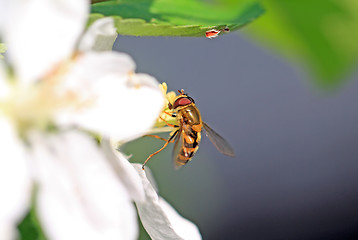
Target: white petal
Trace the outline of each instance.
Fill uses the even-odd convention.
[[[24,147],[17,137],[13,127],[6,119],[0,116],[0,133],[1,131],[0,140],[0,191],[1,195],[0,200],[0,239],[6,239],[3,234],[13,237],[16,230],[16,226],[21,220],[29,205],[31,181]]]
[[[164,98],[159,88],[159,84],[154,78],[144,74],[136,74],[132,73],[134,69],[134,62],[128,55],[115,52],[98,52],[85,55],[79,59],[74,68],[69,74],[67,81],[67,89],[72,89],[87,105],[79,111],[73,111],[68,114],[58,115],[57,119],[60,123],[67,124],[75,124],[87,129],[97,132],[106,136],[113,136],[114,139],[119,140],[130,139],[141,135],[153,126],[155,121],[159,115],[164,102]]]
[[[114,26],[114,22],[112,18],[106,17],[107,18],[102,18],[94,22],[89,28],[83,36],[79,44],[79,50],[84,52],[92,50],[97,51],[111,51],[114,43],[118,35]]]
[[[39,186],[38,197],[38,213],[40,220],[49,239],[137,239],[138,231],[135,209],[125,188],[107,162],[103,154],[99,150],[97,145],[87,135],[73,132],[51,136],[36,136],[31,139],[34,146],[34,154],[36,161],[36,175]]]
[[[154,189],[149,182],[140,164],[132,164],[142,178],[142,182],[146,193],[146,201],[141,203],[137,202],[136,203],[139,215],[142,223],[144,227],[150,236],[154,240],[175,240],[179,239],[192,240],[201,239],[200,233],[196,225],[181,216],[163,199],[159,197]]]
[[[16,73],[21,80],[25,82],[36,80],[51,71],[60,61],[65,60],[72,54],[77,40],[82,32],[88,15],[89,7],[89,0],[64,0],[60,1],[38,0],[13,0],[12,4],[5,5],[9,9],[4,9],[8,14],[6,25],[3,38],[8,47],[8,56],[14,67]]]
[[[14,224],[1,223],[0,221],[0,239],[8,240],[17,239],[16,237],[16,233]]]
[[[6,24],[9,19],[9,15],[10,15],[8,10],[11,8],[11,4],[13,4],[13,1],[11,0],[1,0],[0,17],[0,36],[3,36],[3,33],[6,26]]]
[[[102,148],[109,162],[113,168],[117,175],[119,177],[129,193],[132,199],[136,201],[141,202],[145,200],[145,196],[144,189],[139,176],[136,171],[131,164],[124,155],[113,148],[108,140],[103,139],[101,143]]]

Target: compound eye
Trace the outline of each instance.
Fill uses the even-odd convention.
[[[185,106],[192,103],[192,100],[186,97],[181,97],[183,98],[179,98],[174,102],[173,107],[174,109],[180,106]]]

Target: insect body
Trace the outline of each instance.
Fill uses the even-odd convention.
[[[225,26],[224,28],[220,28],[220,30],[216,29],[212,29],[207,31],[206,32],[205,34],[206,38],[210,39],[218,37],[221,32],[230,32],[230,31],[229,27]]]
[[[173,158],[176,168],[186,164],[194,155],[198,149],[201,138],[201,133],[203,124],[202,122],[200,113],[195,104],[194,100],[186,95],[177,98],[173,105],[168,107],[171,109],[172,108],[176,114],[177,119],[179,123],[179,127],[176,138],[174,148],[173,154]]]
[[[218,37],[218,35],[219,35],[221,31],[220,30],[212,29],[208,31],[207,30],[205,34],[206,38],[210,39]]]
[[[202,121],[200,112],[196,106],[194,99],[185,94],[184,90],[178,91],[180,94],[175,100],[173,104],[169,102],[168,107],[172,112],[172,114],[168,113],[167,114],[177,118],[178,125],[172,125],[167,123],[168,125],[176,128],[174,134],[170,137],[162,148],[148,157],[144,163],[143,167],[151,157],[163,150],[174,138],[175,141],[173,155],[174,166],[177,168],[186,164],[194,155],[198,149],[201,138],[202,127],[206,130],[206,134],[215,147],[222,153],[229,156],[234,157],[235,155],[233,150],[226,140],[219,135],[204,122]]]

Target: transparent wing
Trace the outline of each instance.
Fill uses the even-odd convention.
[[[211,128],[204,122],[203,121],[203,126],[206,131],[206,134],[207,136],[213,144],[218,150],[221,153],[231,157],[235,157],[235,155],[234,151],[228,142]]]
[[[179,128],[176,134],[174,146],[172,154],[173,164],[174,164],[174,168],[177,169],[183,165],[181,164],[179,164],[178,157],[184,144],[183,136],[182,132],[183,132],[182,128]]]

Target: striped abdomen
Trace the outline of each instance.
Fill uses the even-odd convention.
[[[183,144],[178,154],[177,160],[176,161],[176,165],[179,166],[185,165],[194,155],[198,149],[201,138],[201,132],[197,132],[192,130],[191,131],[186,133],[184,131],[182,134],[182,138]]]
[[[178,135],[177,141],[174,148],[175,160],[175,166],[178,167],[185,165],[194,155],[198,149],[201,138],[202,123],[200,113],[194,104],[189,104],[191,105],[183,107],[178,111],[177,118],[180,123],[180,127]]]

